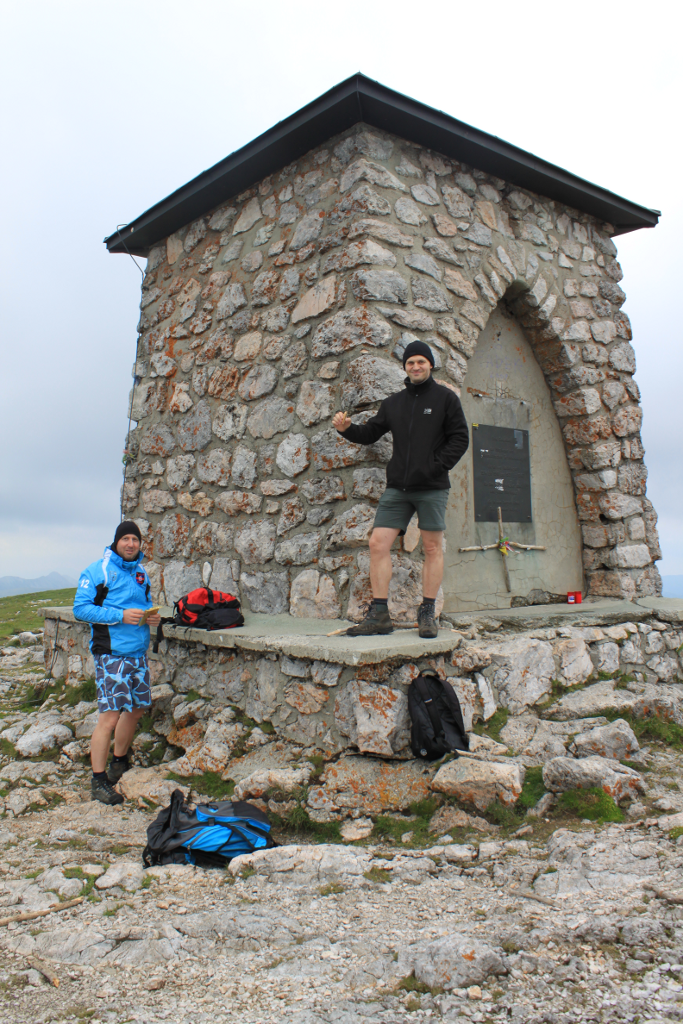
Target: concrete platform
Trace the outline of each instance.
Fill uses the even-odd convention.
[[[637,622],[656,617],[668,622],[683,623],[683,599],[643,598],[634,602],[612,599],[591,599],[579,605],[560,604],[489,610],[475,613],[447,614],[436,640],[419,639],[417,629],[397,629],[387,636],[349,637],[343,634],[331,637],[326,634],[351,626],[350,621],[295,618],[287,614],[268,616],[245,612],[245,625],[237,629],[211,632],[204,630],[170,626],[163,627],[165,637],[210,647],[280,653],[293,657],[321,660],[351,666],[376,664],[395,658],[405,661],[451,652],[460,644],[461,637],[457,627],[499,623],[502,628],[520,631],[546,627],[611,625],[630,621]],[[76,622],[71,607],[43,609],[45,617],[70,622]],[[162,614],[171,615],[171,609],[162,609]]]

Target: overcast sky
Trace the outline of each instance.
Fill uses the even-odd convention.
[[[683,203],[681,197],[681,15],[677,3],[518,3],[402,2],[236,2],[156,0],[4,2],[0,14],[3,44],[2,214],[0,291],[2,355],[0,382],[0,574],[33,577],[55,570],[74,576],[109,543],[119,516],[121,462],[138,316],[140,274],[129,257],[108,255],[101,239],[191,178],[356,71],[485,130],[643,205],[662,210],[661,225],[617,238],[643,396],[648,493],[660,515],[664,574],[683,574],[682,385],[680,286]]]

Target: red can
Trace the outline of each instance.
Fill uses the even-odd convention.
[[[582,603],[582,591],[575,591],[573,592],[568,592],[567,597],[567,603],[573,603],[578,604]]]

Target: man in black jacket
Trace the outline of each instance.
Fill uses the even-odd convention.
[[[434,639],[438,633],[434,603],[443,577],[443,535],[450,483],[448,474],[469,447],[469,432],[459,399],[451,390],[432,378],[434,359],[428,344],[414,340],[404,351],[403,364],[407,374],[404,391],[393,394],[382,402],[377,414],[364,425],[353,424],[346,413],[338,412],[333,419],[334,427],[353,443],[372,444],[390,430],[393,436],[393,455],[387,467],[387,487],[380,500],[370,541],[370,573],[373,601],[365,620],[346,631],[352,636],[392,633],[393,627],[388,610],[388,591],[392,573],[390,549],[397,535],[404,533],[413,515],[417,511],[425,559],[423,570],[423,601],[418,612],[419,636]]]

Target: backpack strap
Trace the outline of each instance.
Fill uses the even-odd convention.
[[[420,697],[425,705],[427,711],[434,731],[434,737],[437,738],[443,731],[443,729],[434,700],[429,690],[426,679],[421,674],[413,681]]]
[[[163,625],[167,623],[174,623],[174,618],[165,617],[161,619],[157,626],[156,635],[152,648],[153,653],[158,653],[160,643],[164,638],[163,629]]]

